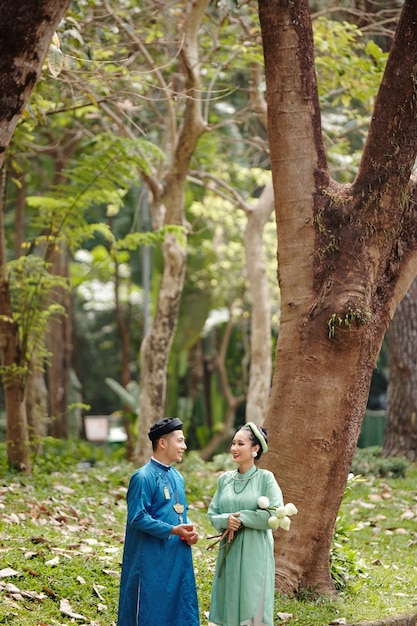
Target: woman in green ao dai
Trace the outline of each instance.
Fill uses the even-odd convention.
[[[213,583],[209,616],[209,623],[213,626],[273,626],[275,565],[272,529],[268,526],[269,511],[258,507],[259,496],[267,496],[271,510],[284,504],[281,490],[272,472],[259,468],[255,463],[267,449],[267,434],[265,430],[250,422],[237,431],[231,445],[232,458],[238,465],[238,469],[226,472],[219,477],[216,491],[208,510],[208,515],[213,526],[223,534],[220,544]]]

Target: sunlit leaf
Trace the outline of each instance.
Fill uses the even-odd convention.
[[[63,65],[63,55],[61,49],[55,45],[51,43],[48,53],[48,67],[50,72],[55,78],[61,73]]]

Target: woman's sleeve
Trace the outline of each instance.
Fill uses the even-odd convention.
[[[208,508],[208,516],[212,525],[215,529],[220,531],[226,529],[228,525],[228,518],[231,513],[220,513],[219,508],[219,500],[221,492],[222,484],[222,477],[220,477],[217,484],[217,488]]]
[[[269,500],[269,507],[272,511],[279,506],[283,506],[283,499],[282,492],[272,472],[265,471],[263,485],[263,489],[264,493],[260,493],[259,496],[266,496]],[[245,527],[261,530],[265,530],[269,529],[268,521],[270,514],[267,510],[257,509],[256,511],[250,510],[241,510],[239,518]]]

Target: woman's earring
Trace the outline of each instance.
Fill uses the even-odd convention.
[[[256,458],[258,453],[255,451],[253,451],[252,454],[253,457]]]

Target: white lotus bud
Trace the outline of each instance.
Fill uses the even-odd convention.
[[[285,514],[288,516],[290,516],[298,513],[298,509],[296,507],[293,503],[287,503],[284,508],[285,510]]]
[[[268,524],[270,527],[270,528],[274,529],[274,530],[278,528],[280,524],[280,520],[276,517],[275,516],[271,516],[268,520]]]
[[[268,497],[264,496],[260,496],[258,499],[258,507],[262,509],[267,509],[269,506],[270,502]]]
[[[284,506],[281,506],[276,508],[276,517],[281,518],[282,518],[286,515],[285,508]]]
[[[283,529],[287,531],[289,530],[291,524],[291,520],[288,516],[284,516],[283,518],[279,520],[279,526]]]

